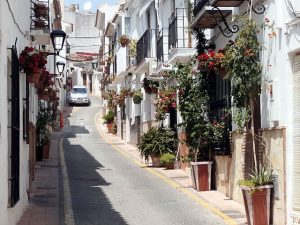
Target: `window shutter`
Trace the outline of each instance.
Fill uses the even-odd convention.
[[[294,148],[293,157],[293,180],[292,207],[293,211],[299,216],[300,216],[300,56],[298,56],[294,58],[293,65],[293,86],[294,84],[293,91],[293,122],[294,126],[293,131],[293,144]]]

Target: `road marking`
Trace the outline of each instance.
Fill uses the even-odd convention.
[[[238,225],[237,221],[225,214],[220,210],[208,202],[196,195],[186,188],[184,188],[180,185],[174,181],[152,168],[148,167],[144,164],[137,160],[131,157],[128,153],[123,150],[117,145],[116,145],[109,140],[96,123],[100,121],[98,120],[97,119],[97,114],[95,118],[95,123],[99,134],[102,138],[116,150],[124,156],[132,161],[139,166],[144,167],[146,171],[150,172],[151,173],[159,178],[169,185],[183,193],[195,202],[205,208],[209,210],[223,219],[224,222],[228,225]]]
[[[65,161],[63,145],[63,138],[61,138],[60,141],[60,162],[62,171],[63,183],[64,201],[64,205],[65,221],[65,225],[73,225],[75,224],[74,220],[74,216],[72,207],[72,203],[70,187],[67,169]]]

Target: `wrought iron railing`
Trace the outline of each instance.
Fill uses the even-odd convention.
[[[11,122],[9,126],[11,134],[10,149],[11,150],[10,155],[11,162],[10,163],[10,174],[9,178],[10,182],[10,206],[14,206],[19,201],[20,197],[20,138],[20,93],[19,70],[19,63],[17,51],[16,47],[12,45],[11,51],[11,55],[12,59],[11,68],[12,73],[10,77],[11,77],[11,100],[10,98],[11,106]]]
[[[157,61],[159,62],[163,62],[164,60],[164,56],[163,41],[164,37],[163,36],[163,32],[162,30],[162,34],[158,36],[157,47]]]
[[[203,8],[204,7],[209,3],[209,0],[194,0],[194,5],[193,14],[196,16]]]
[[[175,12],[174,12],[169,20],[169,32],[168,36],[169,42],[168,40],[169,49],[178,48],[185,48],[192,47],[191,44],[191,34],[189,34],[188,24],[187,9],[185,8],[176,8]]]
[[[50,24],[49,9],[49,0],[32,0],[31,3],[31,14],[30,19],[31,17],[31,22],[30,29],[33,30],[44,30],[45,32],[49,32],[50,28]]]
[[[140,39],[138,40],[137,45],[137,58],[136,56],[137,61],[137,65],[141,63],[145,58],[155,58],[156,56],[156,45],[157,43],[156,38],[157,40],[156,33],[157,29],[147,29]]]

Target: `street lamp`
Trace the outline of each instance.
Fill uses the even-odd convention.
[[[56,64],[57,70],[60,75],[63,73],[65,67],[65,63],[60,61],[56,62]]]
[[[63,49],[64,44],[66,36],[66,33],[64,31],[60,30],[53,30],[50,35],[52,43],[54,49],[57,53],[58,56],[59,52],[59,51]]]

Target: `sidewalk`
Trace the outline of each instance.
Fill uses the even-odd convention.
[[[168,179],[177,183],[179,185],[171,185],[181,190],[184,189],[186,193],[187,191],[193,195],[200,197],[204,201],[204,205],[213,210],[215,209],[226,216],[231,220],[235,222],[229,224],[245,225],[247,222],[244,207],[235,201],[230,199],[222,193],[217,191],[198,192],[192,188],[191,178],[189,172],[178,169],[180,170],[167,170],[163,168],[156,168],[152,167],[150,168],[162,175],[164,177]],[[109,133],[107,131],[106,125],[103,124],[101,115],[99,113],[96,120],[98,128],[102,136],[120,152],[125,152],[125,154],[136,162],[145,163],[141,158],[136,146],[126,143],[117,136]],[[121,148],[118,146],[122,146]]]
[[[59,201],[59,157],[58,153],[59,150],[58,145],[61,132],[54,132],[51,137],[51,142],[50,157],[48,160],[38,161],[36,164],[36,171],[32,191],[29,195],[30,195],[29,202],[29,206],[17,224],[18,225],[58,225],[59,223],[60,210]]]

